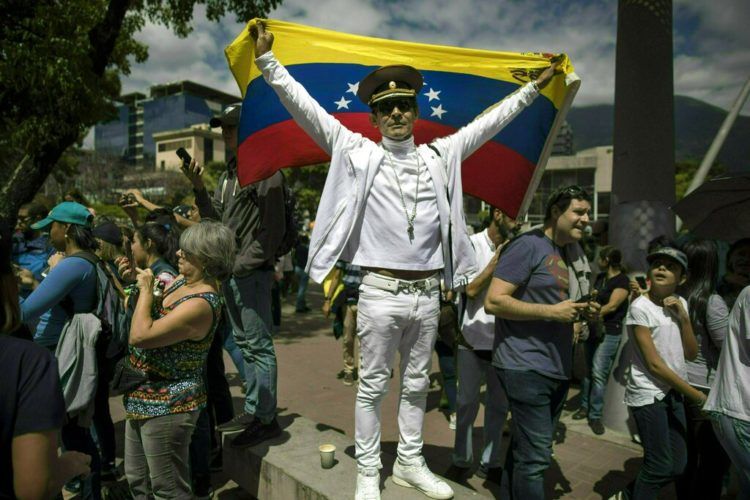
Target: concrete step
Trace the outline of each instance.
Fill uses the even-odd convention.
[[[233,434],[223,435],[224,472],[247,492],[262,500],[351,500],[354,496],[357,470],[352,439],[336,429],[312,421],[296,414],[279,416],[279,423],[283,430],[282,436],[251,448],[239,449],[232,448],[230,444]],[[384,467],[381,473],[381,499],[423,500],[428,497],[414,490],[396,485],[390,479],[394,456],[383,453],[382,458]],[[321,469],[318,447],[322,444],[334,444],[336,448],[334,468]],[[449,481],[457,499],[482,498],[476,491]]]

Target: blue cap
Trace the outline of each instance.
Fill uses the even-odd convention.
[[[680,264],[685,272],[688,270],[688,261],[686,255],[681,251],[671,247],[662,247],[652,252],[647,256],[647,260],[650,264],[654,260],[659,257],[666,257],[671,259],[675,261]]]
[[[93,216],[89,210],[81,204],[74,202],[62,202],[54,207],[49,213],[46,218],[31,225],[31,228],[35,230],[41,230],[46,228],[54,222],[69,223],[86,227],[90,227],[93,219]]]

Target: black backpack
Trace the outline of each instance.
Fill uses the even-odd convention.
[[[96,271],[97,297],[96,304],[92,313],[101,321],[100,341],[106,342],[106,359],[117,359],[127,353],[130,322],[130,317],[114,283],[115,278],[111,273],[106,263],[93,253],[82,251],[69,256],[84,259],[93,265]],[[71,297],[66,297],[59,304],[66,312],[69,318],[73,316]]]
[[[278,171],[282,174],[283,181],[282,183],[284,200],[285,222],[285,231],[282,240],[275,253],[275,257],[279,258],[287,254],[295,248],[297,244],[299,235],[298,228],[298,223],[296,215],[296,196],[293,191],[288,185],[285,177],[282,171]]]

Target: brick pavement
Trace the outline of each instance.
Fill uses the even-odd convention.
[[[355,387],[344,386],[336,376],[342,366],[341,343],[333,338],[329,322],[318,312],[322,299],[320,287],[311,284],[308,300],[314,311],[306,314],[295,314],[291,296],[283,305],[282,326],[275,339],[278,362],[279,411],[287,416],[301,415],[317,422],[324,428],[337,429],[349,436],[354,435],[354,407]],[[585,424],[570,420],[571,410],[565,410],[554,447],[555,462],[547,475],[547,498],[593,499],[606,498],[632,480],[639,467],[641,452],[638,446],[608,432],[603,439],[593,435]],[[440,391],[435,359],[432,377],[434,383],[428,397],[424,431],[424,454],[432,470],[440,474],[449,467],[454,435],[448,427],[447,416],[439,409]],[[382,407],[382,447],[394,455],[398,438],[396,420],[398,393],[398,377],[396,373]],[[213,483],[217,491],[216,497],[225,500],[242,500],[250,498],[222,473],[213,475]],[[239,379],[229,357],[224,356],[236,410],[240,410],[243,402]],[[472,476],[466,484],[483,496],[498,498],[499,488],[494,484]],[[113,418],[116,422],[120,451],[124,427],[121,398],[112,398]],[[480,447],[483,415],[481,408],[474,433],[475,451]],[[663,491],[662,498],[673,498],[672,491]],[[572,388],[570,399],[575,398],[576,390]],[[353,454],[352,446],[346,453]]]

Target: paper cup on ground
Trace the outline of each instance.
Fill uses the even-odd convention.
[[[321,461],[321,465],[323,469],[329,469],[333,467],[334,463],[334,459],[336,447],[331,444],[324,444],[319,447],[320,457]]]

